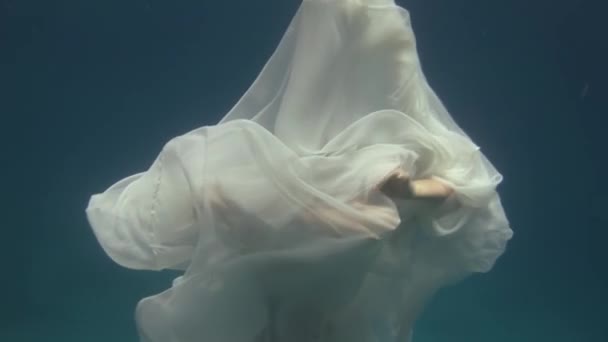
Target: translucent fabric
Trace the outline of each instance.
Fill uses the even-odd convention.
[[[151,270],[176,269],[185,271],[165,292],[141,300],[135,312],[142,342],[336,342],[409,341],[414,322],[425,302],[438,288],[476,272],[489,271],[513,235],[495,188],[503,178],[466,134],[456,124],[428,84],[422,72],[408,12],[390,0],[304,0],[276,50],[250,89],[217,125],[203,127],[170,140],[148,170],[119,181],[104,192],[91,197],[86,213],[101,246],[113,260],[127,268]],[[388,198],[378,187],[393,171],[403,169],[414,179],[432,177],[451,186],[455,192],[442,203]]]

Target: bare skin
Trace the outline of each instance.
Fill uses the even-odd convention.
[[[407,172],[397,169],[377,185],[377,189],[389,197],[399,199],[427,201],[438,204],[453,193],[453,189],[439,181],[432,178],[427,178],[412,180]],[[318,225],[320,224],[340,230],[340,227],[349,227],[349,229],[365,231],[369,223],[359,217],[345,215],[321,204],[303,212],[301,218],[306,222]],[[234,215],[239,211],[237,206],[224,192],[220,185],[209,193],[213,195],[210,203],[216,215],[235,226],[245,224],[251,226],[256,222],[260,225],[264,225],[259,219],[247,213],[242,212],[241,215]],[[368,213],[375,223],[388,226],[393,220],[393,214],[390,209],[373,206],[355,199],[350,205],[360,212]]]
[[[402,170],[396,170],[384,181],[380,185],[380,190],[388,196],[391,197],[405,199],[445,199],[454,191],[450,187],[439,181],[432,178],[425,178],[416,180],[412,180],[406,172]]]

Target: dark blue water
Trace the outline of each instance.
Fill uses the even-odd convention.
[[[0,341],[89,342],[137,341],[133,312],[137,300],[166,288],[174,274],[128,271],[111,262],[98,245],[83,214],[89,197],[126,175],[145,170],[168,139],[198,126],[215,123],[245,91],[277,44],[300,1],[294,0],[239,1],[169,0],[0,0],[0,99],[2,219],[1,228]],[[608,248],[607,123],[608,95],[606,2],[601,0],[412,0],[399,2],[411,11],[424,69],[430,82],[458,121],[506,177],[499,191],[516,235],[491,274],[478,275],[442,291],[423,314],[415,333],[415,341],[486,342],[608,342]]]

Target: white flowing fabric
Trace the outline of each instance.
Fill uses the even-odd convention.
[[[102,247],[113,260],[127,268],[148,270],[177,269],[185,271],[166,292],[141,300],[135,314],[142,342],[287,342],[310,341],[336,342],[409,341],[413,323],[426,301],[438,288],[476,272],[489,271],[513,235],[495,188],[503,178],[453,120],[426,81],[421,69],[408,12],[390,0],[304,0],[274,54],[243,98],[217,125],[203,127],[170,140],[148,171],[126,178],[91,198],[87,211],[88,219]],[[446,201],[434,209],[420,201],[405,201],[388,198],[376,186],[399,167],[415,178],[434,177],[456,189]]]

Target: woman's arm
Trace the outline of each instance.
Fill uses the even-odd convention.
[[[402,170],[396,170],[380,184],[380,190],[388,196],[403,199],[443,199],[448,197],[453,191],[453,189],[438,180],[431,178],[427,178],[412,180],[406,172]]]

